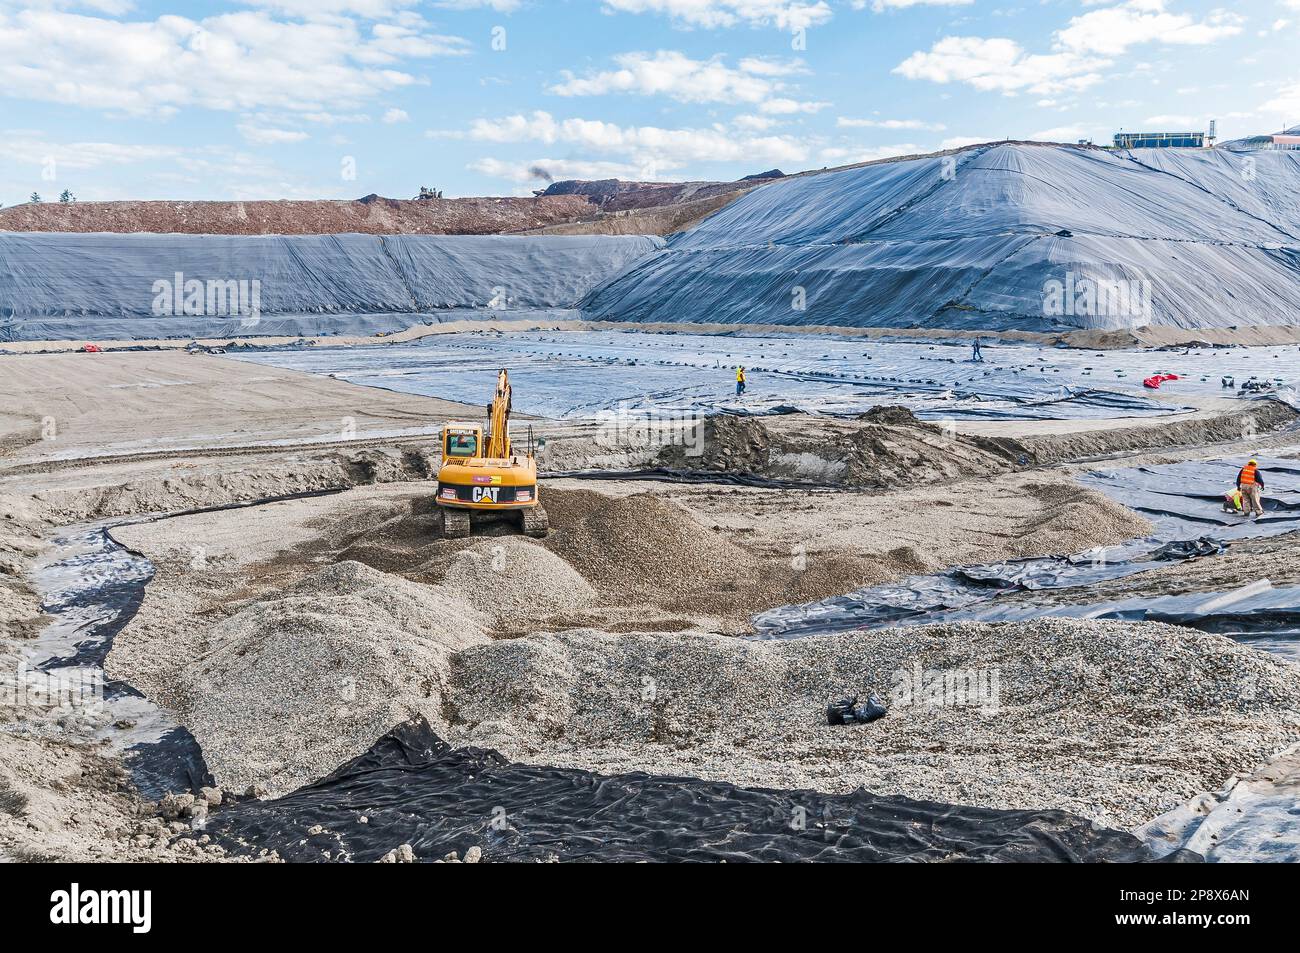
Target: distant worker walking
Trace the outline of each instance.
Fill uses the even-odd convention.
[[[1245,467],[1241,469],[1237,478],[1237,488],[1241,491],[1243,499],[1243,514],[1252,515],[1257,519],[1264,514],[1262,503],[1262,492],[1265,485],[1262,473],[1258,468],[1257,460],[1251,458]]]
[[[976,337],[973,342],[973,347],[972,360],[976,362],[983,362],[980,338]]]
[[[744,367],[737,367],[736,380],[736,396],[742,396],[746,389],[747,380]]]

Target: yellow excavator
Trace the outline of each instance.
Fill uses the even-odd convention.
[[[511,390],[507,370],[499,371],[496,393],[487,408],[487,428],[471,423],[450,422],[445,425],[442,438],[442,463],[438,471],[436,501],[443,518],[444,535],[448,538],[465,538],[471,534],[474,523],[505,522],[530,537],[544,538],[549,527],[547,515],[539,500],[536,463],[530,434],[528,452],[522,456],[515,453],[510,436]]]

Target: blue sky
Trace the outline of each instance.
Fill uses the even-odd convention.
[[[1040,0],[423,0],[254,0],[186,3],[173,0],[0,0],[0,204],[16,204],[36,190],[49,200],[68,187],[82,200],[350,198],[372,193],[411,198],[422,184],[460,195],[527,194],[554,178],[728,179],[774,167],[795,171],[1006,137],[1107,141],[1116,129],[1201,128],[1216,117],[1224,139],[1300,123],[1300,0]]]

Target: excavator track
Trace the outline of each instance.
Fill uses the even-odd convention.
[[[524,534],[532,538],[545,538],[549,529],[549,518],[544,508],[540,505],[522,511],[522,530]]]
[[[466,510],[443,507],[441,508],[443,517],[444,537],[451,539],[459,539],[468,538],[471,534],[471,514]]]

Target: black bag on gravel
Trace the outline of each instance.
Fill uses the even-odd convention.
[[[878,696],[873,694],[864,702],[859,702],[858,696],[833,702],[827,708],[827,717],[829,725],[839,725],[871,722],[884,716],[887,712],[887,708]]]

